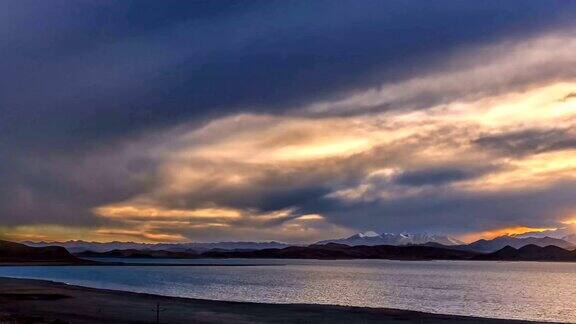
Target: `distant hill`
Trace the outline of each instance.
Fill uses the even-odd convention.
[[[333,243],[326,244],[318,244],[305,247],[289,247],[282,249],[267,249],[255,251],[241,252],[219,252],[215,251],[202,253],[202,257],[219,258],[267,258],[290,259],[383,259],[406,260],[464,260],[474,258],[479,253],[441,248],[424,246],[394,246],[390,245],[368,246],[351,246]]]
[[[306,247],[292,247],[281,249],[270,249],[248,252],[204,252],[201,257],[212,258],[266,258],[289,259],[379,259],[402,260],[456,260],[491,261],[560,261],[564,262],[569,261],[576,262],[576,251],[571,251],[552,245],[543,247],[531,244],[518,248],[506,246],[495,252],[489,253],[484,253],[423,245],[401,246],[382,245],[378,246],[352,246],[330,243],[325,245],[313,245]]]
[[[155,243],[117,242],[119,241],[100,243],[102,242],[71,241],[64,242],[24,242],[24,244],[37,247],[54,246],[59,246],[64,247],[72,253],[78,253],[86,251],[99,252],[106,252],[116,250],[157,250],[177,252],[202,252],[215,249],[226,250],[255,250],[273,248],[282,248],[290,246],[289,244],[274,241],[268,242],[225,242],[203,243],[192,242],[186,243]]]
[[[508,246],[515,248],[520,248],[529,245],[534,245],[542,247],[553,245],[568,250],[572,250],[576,249],[576,245],[565,240],[548,237],[531,237],[521,238],[509,236],[503,236],[490,240],[485,240],[483,239],[464,246],[455,246],[452,248],[488,253],[496,251]]]
[[[563,260],[571,260],[565,252],[572,253],[576,245],[565,240],[548,237],[527,237],[503,236],[490,240],[481,240],[468,244],[452,244],[460,242],[447,236],[422,234],[400,234],[364,232],[343,239],[327,240],[308,246],[293,246],[277,242],[237,242],[154,244],[123,242],[97,243],[80,241],[73,241],[60,243],[79,257],[88,258],[155,258],[178,259],[207,258],[285,258],[308,259],[363,259],[429,260],[433,259],[446,260],[540,260],[544,261]],[[62,247],[43,247],[44,255],[58,254],[61,261],[74,256],[62,253]],[[522,250],[525,246],[535,246],[547,249],[537,252],[533,247]],[[520,250],[524,253],[531,252],[531,256],[516,253],[512,249]],[[31,248],[21,244],[11,243],[21,247]],[[47,243],[32,243],[41,246]],[[13,258],[20,254],[12,253]]]
[[[82,263],[84,262],[71,254],[64,248],[56,246],[38,247],[30,247],[26,245],[7,241],[0,240],[0,264],[7,263],[60,263],[71,264]]]
[[[76,253],[75,255],[82,258],[143,258],[164,259],[162,258],[171,259],[189,259],[198,258],[200,255],[197,253],[192,251],[184,252],[178,252],[159,250],[146,250],[128,249],[126,250],[115,250],[104,252],[99,252],[87,251]]]
[[[383,245],[393,245],[397,246],[404,245],[417,245],[429,243],[429,242],[436,243],[448,246],[455,245],[461,245],[465,243],[449,236],[420,233],[415,234],[407,233],[400,234],[390,233],[377,233],[373,231],[369,231],[367,232],[359,233],[345,238],[325,240],[315,243],[318,244],[325,244],[329,243],[344,244],[351,246],[368,245],[368,246]]]
[[[565,236],[561,239],[563,240],[573,244],[576,245],[576,234],[571,234],[566,236]]]
[[[181,259],[206,258],[242,258],[307,259],[375,259],[406,260],[463,260],[486,261],[569,261],[576,262],[576,252],[552,245],[546,246],[541,246],[530,244],[517,248],[508,245],[496,251],[488,253],[469,250],[467,245],[455,246],[444,246],[438,243],[428,243],[424,245],[405,245],[401,246],[387,245],[367,246],[369,245],[351,246],[341,244],[330,243],[326,244],[316,244],[308,246],[294,246],[278,249],[244,250],[223,250],[215,249],[201,253],[191,252],[180,252],[157,250],[140,250],[134,249],[116,250],[105,252],[83,252],[76,254],[81,257],[136,258],[158,258]],[[74,256],[62,247],[31,247],[21,244],[4,241],[0,241],[0,264],[82,264],[90,261],[83,260]],[[496,242],[504,242],[501,238]],[[521,239],[520,243],[527,242]]]
[[[467,244],[449,236],[429,234],[410,234],[378,233],[369,231],[350,236],[345,238],[326,240],[315,243],[322,245],[330,243],[343,244],[351,246],[365,245],[369,246],[386,245],[423,245],[442,248],[488,253],[496,251],[508,245],[515,248],[519,248],[526,245],[533,244],[540,246],[554,245],[569,250],[576,249],[576,244],[569,242],[570,239],[576,241],[576,235],[565,237],[566,240],[548,237],[524,237],[504,236],[489,240],[480,240]],[[65,247],[70,252],[74,254],[88,251],[101,253],[117,250],[135,250],[195,253],[199,254],[210,251],[251,251],[267,249],[280,249],[292,246],[288,244],[274,241],[266,242],[225,242],[203,243],[192,242],[186,243],[160,243],[110,242],[105,243],[80,241],[69,241],[65,242],[25,242],[26,245],[38,247],[55,246]]]
[[[507,246],[495,252],[487,254],[478,255],[473,258],[475,260],[510,261],[576,261],[576,252],[563,249],[553,245],[542,247],[532,244],[517,249],[511,246]]]

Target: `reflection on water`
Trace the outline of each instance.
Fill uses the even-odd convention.
[[[320,261],[316,260],[171,260],[163,262],[226,264],[279,264],[276,266],[218,267],[169,267],[153,266],[107,267],[0,267],[0,276],[45,279],[92,287],[135,291],[173,296],[225,300],[282,303],[315,303],[398,308],[440,313],[537,320],[576,322],[576,263],[498,262],[466,262],[442,261],[412,262],[377,260]]]

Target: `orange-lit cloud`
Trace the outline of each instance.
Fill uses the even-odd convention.
[[[471,242],[480,239],[491,239],[502,236],[512,236],[517,235],[534,232],[539,232],[552,231],[557,229],[555,228],[535,228],[523,226],[517,226],[513,227],[508,227],[473,233],[470,233],[459,236],[459,239],[465,242]]]
[[[303,215],[298,217],[297,220],[302,221],[319,221],[324,220],[324,217],[320,215],[316,214],[306,214],[308,215]]]
[[[123,219],[124,220],[135,219],[160,219],[164,218],[171,219],[193,219],[197,218],[202,219],[214,219],[237,218],[241,216],[241,212],[240,211],[228,208],[217,208],[187,209],[169,209],[158,206],[136,205],[124,204],[99,207],[94,209],[93,212],[98,215],[103,217]]]
[[[181,235],[177,234],[160,233],[146,228],[131,229],[121,228],[106,228],[78,227],[55,225],[40,224],[36,225],[32,225],[0,228],[0,238],[13,241],[42,241],[49,242],[58,241],[79,240],[99,242],[118,241],[160,242],[177,241],[182,241],[186,239]]]
[[[143,240],[149,242],[179,242],[186,241],[186,239],[183,235],[177,234],[155,233],[150,233],[145,231],[135,230],[109,229],[98,229],[95,233],[99,235],[109,237],[107,238],[122,237],[131,237],[139,241]]]

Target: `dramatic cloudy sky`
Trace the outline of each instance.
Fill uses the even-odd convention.
[[[305,242],[347,235],[356,231],[427,232],[450,234],[468,240],[481,237],[568,227],[576,218],[576,1],[357,1],[204,1],[2,0],[0,8],[0,237],[16,240],[119,240],[152,241],[274,240]]]

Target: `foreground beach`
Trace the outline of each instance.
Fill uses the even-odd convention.
[[[167,323],[308,323],[437,323],[536,323],[523,321],[503,320],[431,314],[418,312],[378,308],[349,307],[322,305],[287,305],[232,302],[166,297],[146,294],[96,289],[68,285],[46,281],[0,278],[0,323],[156,323],[156,305],[160,304],[160,323]]]

